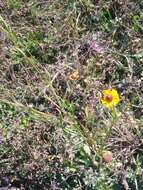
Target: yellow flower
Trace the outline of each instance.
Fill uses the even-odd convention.
[[[118,92],[114,89],[105,89],[107,90],[103,90],[103,97],[101,99],[101,103],[108,108],[112,108],[112,107],[117,105],[118,104],[120,100]]]
[[[74,71],[69,77],[68,76],[69,80],[75,81],[73,80],[78,80],[80,77],[79,71]]]

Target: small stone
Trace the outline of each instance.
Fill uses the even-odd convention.
[[[102,155],[102,157],[104,161],[104,162],[108,163],[112,161],[113,159],[113,155],[111,151],[104,151]]]

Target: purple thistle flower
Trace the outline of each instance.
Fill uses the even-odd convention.
[[[89,41],[89,46],[92,52],[93,51],[94,51],[98,53],[104,53],[104,48],[98,44],[97,45],[96,41]]]

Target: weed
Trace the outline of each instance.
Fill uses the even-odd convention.
[[[139,190],[143,189],[142,170],[143,159],[142,155],[143,143],[143,101],[142,96],[143,92],[142,85],[143,76],[142,25],[142,1],[122,1],[64,0],[45,1],[37,0],[7,0],[0,2],[0,35],[1,39],[0,50],[0,121],[0,187],[24,189],[61,189],[65,190],[72,189],[109,190],[132,189]]]

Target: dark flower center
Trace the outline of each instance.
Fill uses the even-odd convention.
[[[105,96],[105,99],[108,103],[112,102],[113,98],[114,97],[110,94]]]

